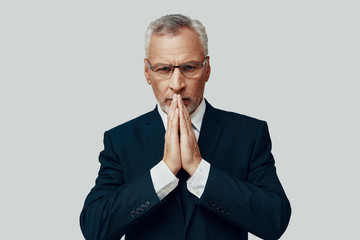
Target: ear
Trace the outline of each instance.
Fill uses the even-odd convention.
[[[148,64],[146,58],[144,60],[144,73],[146,80],[149,85],[151,85],[151,83],[150,72],[149,72],[150,70],[148,66]]]
[[[210,62],[210,58],[211,57],[207,56],[207,61],[205,65],[206,65],[206,71],[205,75],[206,74],[205,78],[205,82],[207,82],[210,76],[211,70]]]

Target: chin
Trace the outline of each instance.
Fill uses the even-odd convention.
[[[187,111],[188,109],[189,114],[193,113],[197,108],[199,104],[191,103],[187,106],[186,107]]]
[[[166,103],[164,104],[160,104],[160,107],[162,110],[163,111],[167,114],[168,114],[170,106],[167,106]]]
[[[196,107],[194,106],[190,106],[185,108],[188,110],[189,114],[192,114],[196,109]]]

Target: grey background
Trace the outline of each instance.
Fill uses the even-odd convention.
[[[207,28],[209,39],[209,51],[212,73],[206,88],[205,97],[216,107],[241,113],[265,120],[269,123],[278,173],[293,207],[293,213],[289,228],[281,239],[356,239],[359,222],[359,121],[359,65],[360,61],[359,8],[357,1],[209,1],[136,1],[124,3],[120,1],[0,1],[0,87],[1,121],[0,126],[1,166],[0,239],[82,239],[78,221],[83,202],[94,182],[99,166],[97,158],[102,148],[103,132],[154,108],[155,98],[143,75],[143,38],[148,22],[167,13],[182,13],[201,20]]]

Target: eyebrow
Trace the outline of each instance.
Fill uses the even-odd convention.
[[[160,63],[153,64],[153,66],[161,65],[165,65],[169,66],[169,65],[173,66],[177,66],[186,64],[191,63],[201,63],[201,59],[200,61],[196,60],[192,60],[194,59],[187,61],[182,63],[178,65],[168,64],[170,63],[164,63],[160,62]]]

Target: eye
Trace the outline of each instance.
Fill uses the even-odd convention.
[[[158,73],[168,73],[172,71],[172,68],[169,66],[157,66],[154,71]]]
[[[190,64],[185,64],[181,66],[182,71],[185,72],[193,72],[199,69],[200,69],[200,65],[196,64],[194,64],[188,63]]]

